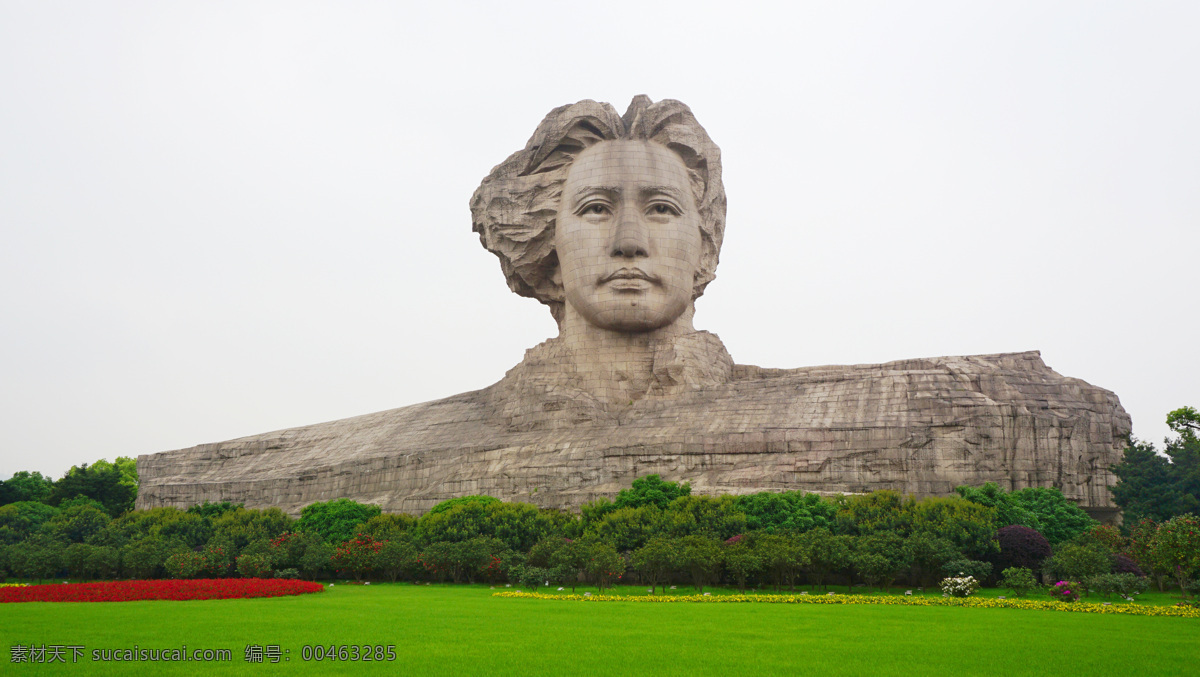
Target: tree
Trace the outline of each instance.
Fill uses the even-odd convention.
[[[0,483],[0,505],[24,501],[39,502],[45,501],[50,495],[54,482],[49,478],[44,477],[40,472],[18,471],[10,478]]]
[[[335,550],[333,546],[320,539],[308,545],[299,559],[298,567],[302,575],[309,580],[314,580],[328,571],[332,565],[332,558]]]
[[[317,534],[330,543],[343,543],[355,537],[360,531],[360,526],[365,522],[381,514],[380,506],[359,503],[346,498],[340,498],[332,501],[312,503],[301,510],[301,516],[295,525],[296,530]]]
[[[747,579],[763,569],[764,564],[756,549],[751,546],[747,539],[740,539],[736,543],[724,545],[723,559],[726,570],[737,582],[739,590],[745,591]]]
[[[1182,593],[1187,596],[1187,582],[1200,573],[1200,518],[1191,514],[1185,514],[1171,519],[1159,526],[1154,536],[1150,547],[1153,558],[1165,566],[1176,578]]]
[[[601,542],[595,542],[588,545],[585,552],[585,573],[601,592],[607,587],[612,587],[613,583],[624,574],[626,567],[626,562],[611,544]]]
[[[462,542],[481,535],[492,535],[493,529],[489,515],[489,508],[500,501],[488,497],[465,497],[461,499],[453,499],[438,505],[442,508],[436,512],[432,510],[418,519],[417,528],[420,538],[425,542]],[[482,498],[491,499],[485,502]]]
[[[119,549],[108,546],[94,546],[90,550],[86,566],[90,576],[101,579],[111,579],[115,578],[120,568],[121,561]]]
[[[561,582],[569,584],[574,592],[579,581],[580,573],[584,571],[589,549],[582,543],[565,539],[564,545],[553,552],[549,561],[551,573]]]
[[[796,575],[809,563],[809,559],[800,540],[789,536],[774,534],[754,535],[753,542],[754,548],[761,559],[762,567],[770,576],[775,590],[780,590],[784,585],[794,589]]]
[[[1042,527],[1038,530],[1053,546],[1071,539],[1094,528],[1098,523],[1087,515],[1082,509],[1065,498],[1058,488],[1029,487],[1011,493],[1011,497],[1017,504],[1033,513]]]
[[[953,497],[928,497],[918,501],[910,500],[904,507],[909,516],[907,520],[913,532],[925,532],[948,540],[960,551],[977,559],[995,552],[997,548],[994,538],[997,524],[996,509],[957,496]]]
[[[817,528],[802,534],[799,538],[802,547],[808,558],[807,572],[813,584],[824,588],[827,577],[831,574],[845,569],[850,566],[852,536],[836,536],[824,528]]]
[[[59,541],[43,534],[35,534],[21,542],[8,547],[9,567],[16,576],[37,581],[55,576],[63,567],[64,545]]]
[[[228,512],[234,511],[244,508],[244,503],[232,503],[228,501],[214,502],[205,501],[202,503],[193,505],[187,508],[186,512],[192,514],[213,519],[221,516]]]
[[[662,528],[665,533],[673,536],[702,535],[722,541],[745,532],[746,528],[746,517],[739,507],[735,496],[692,496],[681,496],[673,501],[663,513],[662,520]]]
[[[645,581],[651,585],[652,594],[660,583],[665,584],[671,572],[678,567],[678,555],[675,543],[666,537],[659,536],[652,539],[643,546],[632,553],[631,561],[634,568],[641,572]]]
[[[878,532],[859,538],[851,558],[854,569],[867,584],[878,586],[881,591],[889,589],[896,578],[912,564],[911,556],[905,545],[904,539],[892,532]]]
[[[631,488],[620,491],[614,501],[615,508],[653,505],[660,509],[664,509],[677,498],[691,494],[691,487],[689,483],[664,482],[658,474],[654,474],[635,479],[632,483]]]
[[[1123,509],[1127,521],[1134,521],[1146,516],[1161,522],[1186,513],[1200,513],[1200,414],[1192,407],[1186,406],[1168,413],[1166,423],[1177,436],[1166,439],[1162,455],[1156,452],[1153,445],[1132,440],[1124,455],[1122,462],[1110,468],[1120,479],[1112,489],[1114,502]]]
[[[1196,439],[1200,434],[1200,413],[1194,408],[1189,406],[1185,406],[1168,413],[1167,420],[1167,424],[1170,429],[1182,437]]]
[[[95,500],[102,504],[111,517],[118,517],[132,510],[137,493],[136,481],[131,485],[120,468],[103,460],[93,465],[72,466],[62,478],[55,482],[49,496],[46,500],[48,504],[56,506],[67,500],[81,495]]]
[[[1119,479],[1110,489],[1114,503],[1121,508],[1126,522],[1135,522],[1144,518],[1163,522],[1184,510],[1184,492],[1176,469],[1169,456],[1157,454],[1153,444],[1133,440],[1125,450],[1121,462],[1110,469]]]
[[[446,500],[439,503],[432,507],[426,514],[428,515],[441,513],[450,511],[462,505],[475,504],[485,506],[500,503],[499,499],[490,496],[476,495],[469,495]]]
[[[58,509],[39,502],[29,501],[23,501],[0,506],[0,544],[20,542],[38,531],[47,522],[60,513]]]
[[[746,517],[746,528],[751,531],[764,531],[768,533],[795,532],[805,532],[814,528],[829,528],[833,523],[837,508],[834,504],[817,494],[800,491],[785,491],[783,492],[761,492],[739,496],[735,500],[735,505]]]
[[[47,523],[46,528],[52,533],[66,541],[74,543],[82,543],[97,536],[102,533],[111,521],[109,514],[88,504],[71,506],[52,518]]]
[[[1165,591],[1165,577],[1171,574],[1169,562],[1159,559],[1158,554],[1153,548],[1153,540],[1160,525],[1150,518],[1143,518],[1129,529],[1129,554],[1142,569],[1153,577],[1160,592]]]
[[[596,538],[611,543],[619,552],[626,552],[638,549],[644,545],[653,537],[661,532],[664,519],[664,513],[653,504],[639,506],[624,506],[607,513],[589,527],[588,532]]]
[[[987,482],[980,487],[959,486],[954,489],[962,498],[995,509],[996,513],[995,520],[998,526],[1021,525],[1035,530],[1040,528],[1037,516],[1014,500],[1011,495],[994,482]]]
[[[279,509],[274,507],[263,509],[250,509],[240,508],[227,512],[212,520],[213,535],[211,540],[217,541],[226,547],[232,559],[251,543],[258,541],[269,541],[289,531],[297,530],[296,521]]]
[[[960,550],[950,541],[926,531],[914,532],[905,540],[904,545],[907,554],[917,572],[917,576],[923,585],[931,586],[935,583],[943,565],[949,561],[961,557]]]

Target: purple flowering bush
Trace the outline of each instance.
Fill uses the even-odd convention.
[[[1079,600],[1079,595],[1080,583],[1073,581],[1060,581],[1050,588],[1049,593],[1052,598],[1058,601],[1069,602],[1073,602]]]

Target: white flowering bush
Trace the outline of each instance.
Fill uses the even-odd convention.
[[[968,597],[976,593],[980,588],[980,583],[972,576],[968,575],[960,577],[949,577],[942,580],[940,586],[944,594],[953,597]]]

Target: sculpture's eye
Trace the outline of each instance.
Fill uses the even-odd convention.
[[[660,202],[650,206],[650,213],[654,215],[664,216],[673,215],[678,216],[679,212],[676,208],[669,204]]]
[[[597,202],[585,206],[581,213],[588,215],[604,215],[610,213],[607,205]]]

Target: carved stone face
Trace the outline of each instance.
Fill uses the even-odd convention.
[[[628,332],[646,332],[666,326],[678,319],[692,301],[694,280],[701,258],[700,219],[686,168],[679,157],[664,146],[644,140],[603,141],[580,153],[571,166],[564,185],[556,224],[555,243],[567,303],[589,323],[605,329]]]

